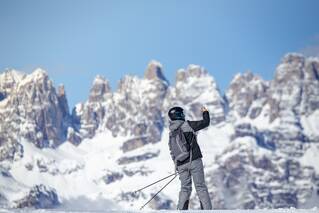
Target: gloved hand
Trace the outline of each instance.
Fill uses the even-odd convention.
[[[208,111],[207,108],[203,106],[201,109],[202,112]]]

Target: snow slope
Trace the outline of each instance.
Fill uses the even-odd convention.
[[[123,137],[113,137],[110,132],[101,133],[92,139],[86,139],[77,147],[70,143],[64,143],[55,150],[49,148],[39,149],[33,144],[26,141],[21,141],[24,148],[24,158],[14,162],[11,166],[10,172],[12,176],[18,183],[22,183],[28,187],[38,184],[42,184],[51,187],[55,189],[63,206],[67,206],[78,200],[88,200],[84,203],[101,203],[101,200],[112,200],[107,209],[113,208],[138,209],[149,199],[151,194],[159,190],[168,180],[157,184],[144,190],[135,197],[131,192],[170,174],[174,171],[173,163],[168,151],[168,132],[165,128],[161,141],[154,144],[148,144],[138,149],[123,154],[120,148],[127,138]],[[229,142],[229,135],[232,131],[232,126],[226,125],[219,128],[213,127],[199,133],[198,139],[203,151],[204,156],[203,160],[206,167],[212,166],[213,159]],[[179,181],[177,178],[158,196],[165,197],[168,199],[177,201],[179,186]],[[156,156],[145,160],[129,160],[137,156],[144,156],[146,153]],[[149,210],[153,205],[149,205],[144,208]],[[118,180],[116,180],[116,174],[118,174]]]
[[[101,211],[97,211],[75,210],[55,210],[57,209],[51,210],[21,210],[13,209],[15,210],[9,209],[0,209],[1,212],[18,212],[16,213],[22,212],[26,212],[39,213],[37,212],[46,213],[93,213],[97,212],[114,213],[134,213],[145,212],[149,212],[156,213],[154,212],[167,213],[178,213],[182,212],[189,213],[318,213],[319,211],[317,208],[309,209],[296,209],[290,208],[292,209],[280,209],[266,210],[268,209],[260,210],[190,210],[186,211],[176,210],[172,210],[166,211],[168,210],[156,211],[125,211],[127,210],[121,211],[107,211],[109,210]]]

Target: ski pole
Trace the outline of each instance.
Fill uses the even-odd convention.
[[[177,177],[177,173],[172,179],[159,190],[156,194],[152,196],[152,198],[145,203],[140,209],[141,210],[153,199],[154,199],[157,194],[158,194],[170,183]]]
[[[155,182],[148,185],[133,192],[134,193],[136,193],[140,191],[153,185],[170,177],[174,175],[177,175],[178,174],[177,170],[175,173],[161,179]]]

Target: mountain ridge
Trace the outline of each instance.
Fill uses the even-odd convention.
[[[164,75],[163,68],[159,61],[152,60],[146,67],[143,77],[126,75],[120,81],[117,88],[113,92],[107,79],[99,75],[94,78],[87,100],[76,105],[70,113],[66,92],[63,85],[55,88],[47,73],[39,68],[29,75],[12,70],[0,74],[0,167],[2,172],[0,176],[6,182],[14,183],[10,191],[0,184],[0,204],[16,207],[39,206],[46,208],[38,200],[44,194],[49,195],[46,202],[50,208],[77,196],[98,197],[110,199],[127,208],[137,207],[153,194],[150,189],[137,195],[131,193],[132,183],[144,185],[143,178],[157,178],[173,170],[167,163],[171,161],[167,151],[168,123],[167,112],[170,107],[177,105],[183,106],[187,119],[194,120],[201,119],[200,107],[204,105],[210,110],[211,126],[198,135],[203,154],[207,175],[206,179],[215,208],[223,209],[232,208],[276,208],[316,206],[311,200],[319,200],[319,171],[314,161],[318,158],[313,154],[319,152],[319,83],[319,58],[307,58],[295,53],[285,54],[277,67],[273,79],[268,81],[251,72],[247,72],[235,75],[225,93],[221,93],[213,76],[204,68],[198,65],[190,65],[176,72],[176,80],[174,84],[170,84]],[[175,209],[177,186],[171,186],[167,193],[162,193],[149,205],[150,209]],[[74,184],[88,185],[77,192],[70,191],[73,185],[71,177],[75,177]],[[20,183],[23,194],[16,196],[11,196],[10,192],[19,189]],[[196,196],[192,196],[190,204],[195,208],[199,207]]]

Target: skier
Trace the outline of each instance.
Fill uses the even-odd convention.
[[[201,108],[203,115],[203,120],[195,121],[189,121],[185,122],[185,116],[183,112],[183,108],[179,107],[174,107],[169,110],[168,115],[170,119],[169,127],[170,131],[170,138],[169,145],[170,153],[175,165],[175,169],[179,174],[179,178],[181,182],[181,188],[179,193],[179,197],[177,209],[182,210],[187,210],[189,205],[189,199],[191,194],[192,188],[192,182],[191,178],[193,178],[194,183],[196,191],[200,201],[200,205],[201,209],[212,209],[212,205],[207,188],[205,181],[204,174],[202,159],[202,154],[199,146],[197,142],[196,133],[198,131],[209,126],[210,120],[209,114],[208,110],[204,107]],[[178,130],[184,136],[180,136],[180,140],[184,138],[187,151],[188,155],[182,156],[186,152],[178,153],[178,148],[184,148],[180,146],[182,145],[175,146],[176,142],[177,142],[176,137]],[[182,159],[181,161],[176,158]]]

